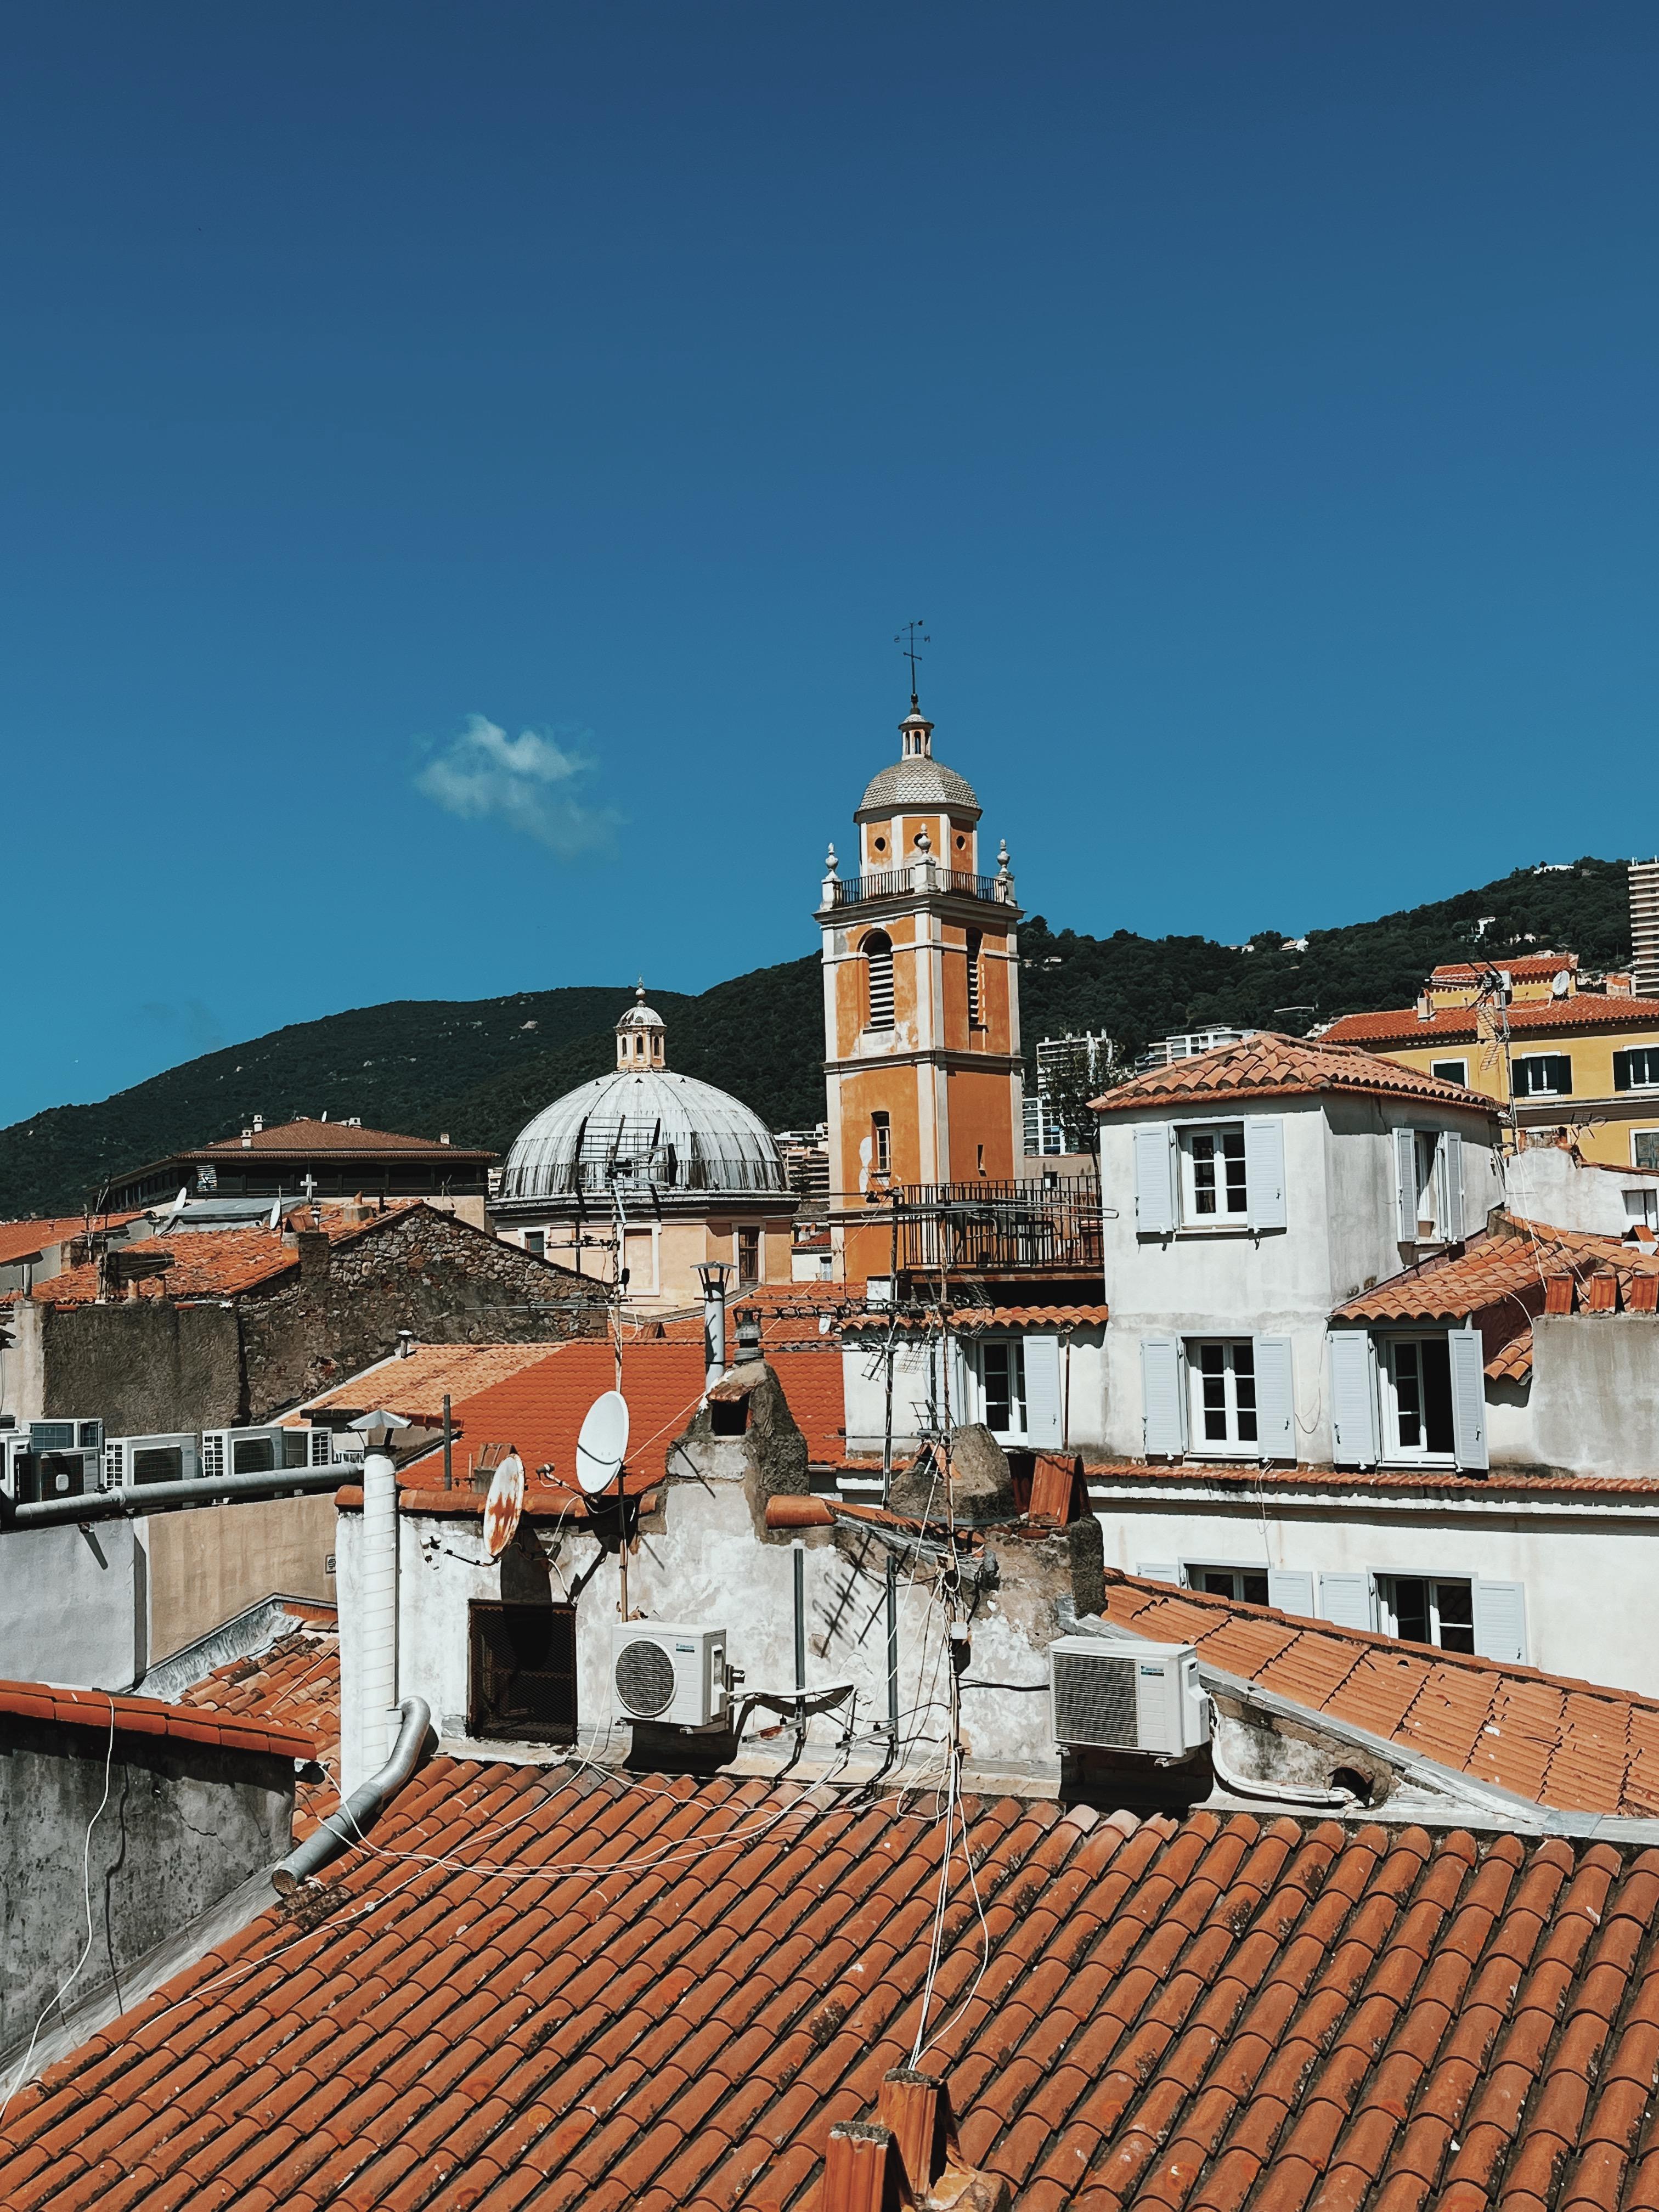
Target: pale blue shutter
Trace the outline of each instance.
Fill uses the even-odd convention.
[[[1492,1659],[1517,1664],[1528,1664],[1524,1595],[1524,1586],[1517,1582],[1489,1581],[1481,1577],[1474,1584],[1474,1644],[1477,1653]]]
[[[1284,1124],[1279,1116],[1247,1117],[1243,1126],[1246,1167],[1246,1194],[1249,1223],[1253,1229],[1278,1229],[1286,1226],[1285,1172]]]
[[[1179,1569],[1174,1562],[1141,1563],[1137,1564],[1135,1573],[1139,1578],[1154,1580],[1180,1586],[1182,1579]]]
[[[1369,1334],[1364,1330],[1333,1331],[1329,1337],[1332,1393],[1333,1454],[1338,1465],[1364,1468],[1376,1464],[1377,1458],[1376,1408],[1372,1349]]]
[[[1291,1340],[1286,1337],[1258,1336],[1253,1341],[1256,1393],[1259,1455],[1265,1459],[1293,1461],[1297,1457]]]
[[[1443,1239],[1449,1242],[1462,1242],[1464,1236],[1464,1204],[1462,1147],[1460,1133],[1448,1131],[1441,1135],[1437,1153],[1441,1181],[1441,1200],[1440,1224]]]
[[[1172,1169],[1172,1132],[1168,1124],[1148,1124],[1134,1129],[1133,1152],[1137,1233],[1145,1236],[1173,1234],[1176,1223]]]
[[[1146,1456],[1181,1457],[1186,1449],[1186,1424],[1181,1341],[1174,1338],[1143,1338],[1140,1343],[1144,1407],[1144,1448]]]
[[[1483,1470],[1489,1467],[1485,1401],[1484,1346],[1480,1335],[1471,1329],[1449,1333],[1454,1443],[1458,1468]]]
[[[1395,1164],[1396,1240],[1401,1243],[1413,1243],[1417,1240],[1418,1199],[1416,1145],[1415,1131],[1397,1127],[1393,1133]]]
[[[1268,1575],[1269,1603],[1285,1612],[1309,1619],[1314,1615],[1314,1579],[1311,1571],[1270,1569]]]
[[[1319,1617],[1338,1626],[1371,1631],[1376,1626],[1371,1577],[1366,1572],[1321,1572],[1319,1578]]]
[[[1060,1358],[1057,1337],[1035,1334],[1024,1340],[1027,1443],[1036,1448],[1059,1446],[1062,1441]]]

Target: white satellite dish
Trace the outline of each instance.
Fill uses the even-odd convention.
[[[582,1492],[592,1497],[604,1492],[617,1478],[622,1467],[629,1440],[629,1418],[627,1402],[618,1391],[604,1392],[592,1405],[584,1420],[576,1447],[576,1478]]]

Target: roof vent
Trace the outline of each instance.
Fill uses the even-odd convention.
[[[262,1133],[264,1126],[262,1115],[256,1113],[252,1117],[252,1128],[254,1133]]]

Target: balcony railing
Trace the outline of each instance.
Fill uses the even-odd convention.
[[[929,860],[904,868],[870,872],[844,880],[831,877],[825,880],[825,906],[832,908],[877,899],[946,893],[988,902],[1014,903],[1013,878],[1007,875],[986,875],[946,869]]]
[[[1101,1194],[1097,1179],[1080,1178],[1054,1191],[1022,1182],[974,1182],[903,1187],[897,1194],[896,1219],[898,1263],[902,1271],[986,1273],[1098,1271],[1103,1264]]]

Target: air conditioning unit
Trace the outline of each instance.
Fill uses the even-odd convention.
[[[153,1483],[198,1480],[203,1471],[199,1440],[195,1433],[178,1433],[106,1439],[103,1449],[103,1487],[107,1490]]]
[[[100,1452],[104,1442],[102,1420],[67,1419],[34,1421],[29,1424],[30,1449],[39,1452],[56,1452],[88,1449]]]
[[[728,1706],[728,1682],[724,1630],[654,1621],[615,1623],[612,1633],[614,1715],[621,1721],[649,1721],[686,1729],[718,1729],[726,1725]]]
[[[270,1425],[206,1431],[202,1434],[201,1471],[204,1480],[211,1480],[231,1475],[279,1472],[287,1468],[307,1465],[307,1431]]]
[[[100,1455],[96,1449],[31,1451],[18,1455],[15,1463],[13,1495],[20,1504],[46,1503],[62,1498],[86,1496],[98,1490]]]
[[[1210,1702],[1200,1686],[1197,1656],[1192,1645],[1113,1641],[1080,1635],[1060,1638],[1049,1646],[1052,1719],[1054,1738],[1062,1747],[1111,1749],[1176,1758],[1210,1740]]]
[[[6,1496],[15,1500],[21,1498],[24,1485],[31,1479],[32,1464],[28,1435],[26,1431],[15,1431],[0,1437],[0,1486]]]

